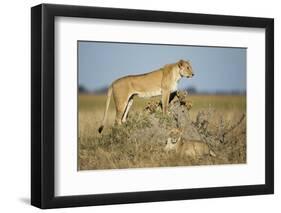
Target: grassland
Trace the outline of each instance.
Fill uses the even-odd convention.
[[[186,157],[173,152],[165,152],[164,148],[167,137],[167,130],[174,128],[173,124],[168,118],[162,117],[162,113],[157,113],[153,115],[144,112],[145,107],[152,99],[143,99],[135,98],[133,105],[130,111],[127,123],[120,126],[114,126],[115,108],[113,99],[111,102],[107,122],[104,132],[101,136],[97,130],[101,123],[104,111],[106,96],[99,96],[88,94],[79,95],[79,116],[78,120],[79,124],[78,155],[78,170],[130,168],[169,166],[209,165],[220,164],[229,164],[246,163],[246,119],[241,120],[241,117],[246,114],[246,96],[210,95],[192,95],[187,97],[192,103],[192,107],[188,112],[188,116],[184,119],[189,121],[188,126],[185,126],[186,130],[185,138],[193,134],[189,125],[193,125],[197,135],[199,134],[201,139],[208,143],[216,153],[216,157],[208,156],[202,156],[194,158]],[[209,124],[202,130],[197,126],[200,122]],[[154,98],[155,102],[160,98]]]

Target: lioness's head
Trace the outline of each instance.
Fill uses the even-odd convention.
[[[178,142],[180,141],[182,133],[182,130],[175,128],[177,129],[173,129],[169,132],[169,136],[167,140],[166,139],[165,148],[163,148],[167,151],[170,150],[174,150],[176,147]]]
[[[180,60],[177,64],[179,68],[179,70],[181,77],[192,78],[190,77],[194,76],[191,65],[189,61]]]

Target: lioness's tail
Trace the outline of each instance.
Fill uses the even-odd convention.
[[[107,95],[106,106],[103,119],[102,124],[99,128],[98,130],[100,134],[101,133],[104,127],[107,116],[108,110],[110,103],[110,101],[112,93],[112,87],[111,85],[108,89]]]

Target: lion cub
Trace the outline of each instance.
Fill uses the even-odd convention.
[[[216,155],[214,151],[209,148],[208,144],[198,140],[187,140],[182,138],[181,136],[181,132],[178,130],[172,130],[168,139],[166,145],[164,149],[167,151],[173,150],[180,154],[184,156],[192,157],[208,155],[215,157],[216,157]]]

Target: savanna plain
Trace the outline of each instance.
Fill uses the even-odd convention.
[[[246,95],[188,95],[185,93],[180,94],[174,98],[169,105],[169,111],[168,115],[163,115],[161,111],[161,106],[160,97],[156,97],[152,99],[141,99],[136,97],[128,115],[127,122],[121,125],[114,125],[115,109],[113,98],[111,101],[106,125],[102,134],[99,134],[98,129],[101,124],[104,112],[106,99],[106,95],[97,95],[80,93],[78,99],[79,112],[78,117],[78,170],[114,169],[133,168],[157,167],[192,166],[207,165],[230,164],[239,164],[246,163]],[[204,155],[186,156],[183,152],[169,151],[165,149],[167,141],[174,129],[179,130],[181,138],[188,143],[189,140],[197,140],[208,145],[215,155]]]

